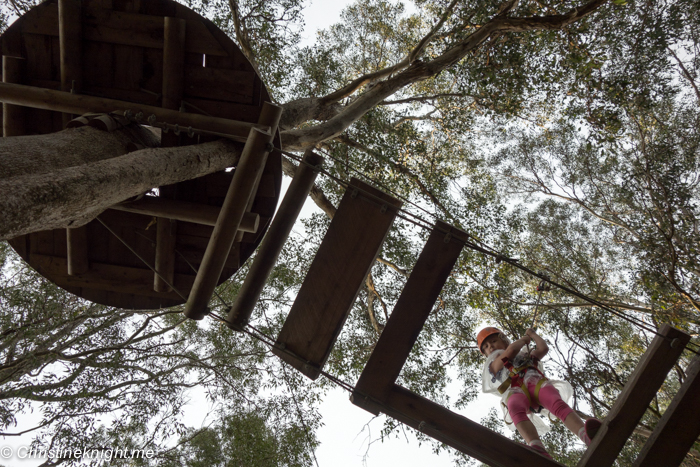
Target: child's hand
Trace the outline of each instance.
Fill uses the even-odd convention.
[[[534,329],[530,328],[528,328],[525,334],[531,339],[535,339],[533,338],[537,335]]]
[[[526,345],[531,344],[529,343],[533,340],[532,339],[530,336],[526,334],[527,335],[522,336],[521,339],[525,344]]]

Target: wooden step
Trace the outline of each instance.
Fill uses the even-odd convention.
[[[356,385],[356,390],[377,400],[384,401],[390,392],[438,297],[457,260],[464,245],[464,233],[438,220],[419,257],[388,321]]]
[[[593,441],[579,463],[577,467],[604,467],[611,466],[647,409],[653,398],[690,339],[689,335],[665,323],[658,331],[660,335],[656,336],[638,364],[604,421]]]
[[[373,402],[360,393],[354,392],[351,398],[352,402],[363,407],[374,413],[381,412],[450,446],[492,467],[547,467],[562,466],[558,462],[546,458],[536,453],[523,444],[516,442],[477,423],[445,408],[398,385],[392,385],[385,401],[372,407]],[[361,404],[358,404],[359,398],[363,400]]]
[[[355,300],[380,250],[384,240],[402,203],[398,200],[356,179],[352,179],[313,261],[296,299],[279,335],[273,352],[281,358],[310,378],[316,379],[325,363]]]
[[[309,150],[305,154],[302,162],[299,166],[272,222],[259,248],[258,252],[246,278],[228,314],[227,325],[234,330],[239,330],[247,324],[263,289],[264,285],[273,269],[279,255],[313,186],[318,172],[315,168],[322,166],[324,158]]]
[[[680,465],[700,434],[700,356],[696,356],[687,368],[684,382],[639,454],[633,466],[638,467],[652,467],[661,466],[672,467]]]

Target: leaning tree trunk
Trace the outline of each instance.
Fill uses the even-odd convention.
[[[142,194],[155,187],[177,183],[235,166],[242,150],[242,144],[226,141],[219,141],[190,146],[163,148],[147,148],[126,154],[125,142],[133,140],[133,130],[108,132],[82,127],[40,137],[18,137],[0,138],[0,153],[9,157],[0,157],[0,230],[0,241],[36,231],[80,226],[90,221],[106,209],[131,197]],[[41,144],[31,138],[41,138]],[[70,148],[71,154],[65,154],[66,148]],[[40,161],[37,165],[31,161]],[[139,144],[145,143],[141,138]]]

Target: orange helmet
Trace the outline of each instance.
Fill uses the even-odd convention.
[[[483,354],[482,347],[482,343],[490,336],[494,334],[500,334],[503,332],[497,328],[493,327],[486,327],[481,330],[477,335],[477,344],[480,350]]]

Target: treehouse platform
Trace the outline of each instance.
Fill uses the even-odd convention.
[[[49,0],[32,9],[9,27],[1,37],[4,82],[48,90],[69,92],[80,97],[102,99],[102,109],[86,103],[85,112],[105,112],[159,108],[178,112],[192,120],[211,117],[271,127],[263,110],[269,95],[259,76],[237,46],[215,24],[172,0]],[[125,200],[83,227],[36,232],[9,240],[16,252],[43,276],[70,292],[96,303],[130,309],[156,309],[184,303],[192,288],[237,168],[168,186],[156,187],[140,199]],[[233,275],[257,247],[271,221],[281,190],[281,153],[273,150],[264,162],[261,173],[253,173],[248,201],[230,247],[224,254],[220,272],[215,270],[212,287]],[[34,103],[8,104],[6,99],[3,112],[4,136],[37,135],[61,131],[78,115]],[[185,146],[219,139],[220,135],[188,131],[188,125],[180,125],[182,131],[157,132],[161,137],[161,146]],[[237,140],[245,142],[248,132],[244,126]],[[279,147],[279,133],[272,141]],[[156,275],[145,263],[160,271]],[[121,105],[110,107],[115,100]]]

